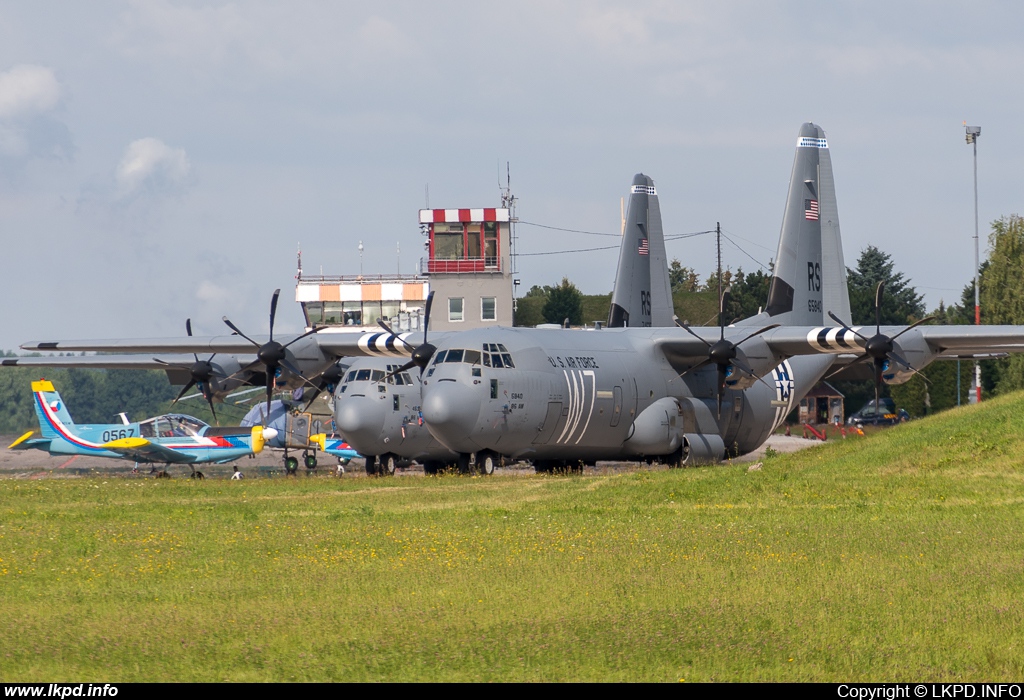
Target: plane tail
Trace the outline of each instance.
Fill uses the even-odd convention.
[[[634,176],[625,217],[618,267],[613,289],[608,327],[670,327],[675,325],[667,258],[658,197],[653,179],[641,173]]]
[[[827,312],[832,311],[848,322],[850,311],[830,155],[824,131],[814,123],[804,123],[799,133],[774,272],[765,313],[773,322],[788,325],[811,326],[828,325]]]
[[[32,381],[32,390],[34,394],[34,406],[39,424],[42,437],[48,439],[58,439],[63,437],[59,431],[58,426],[73,426],[74,422],[71,417],[63,400],[50,381],[46,380]]]

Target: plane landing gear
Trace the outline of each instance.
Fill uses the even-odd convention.
[[[284,466],[285,470],[288,475],[295,475],[297,471],[299,462],[297,458],[292,456],[286,456],[284,460]]]
[[[390,453],[385,454],[380,456],[379,461],[378,473],[383,476],[394,476],[398,465],[399,460],[398,456]]]
[[[490,451],[482,451],[476,454],[476,463],[477,471],[481,474],[487,476],[493,475],[495,468],[501,464],[501,457]]]
[[[315,470],[317,467],[317,459],[315,454],[311,453],[306,453],[304,456],[304,464],[307,470]]]

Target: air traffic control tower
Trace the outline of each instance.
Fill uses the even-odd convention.
[[[414,275],[382,274],[330,276],[322,275],[308,276],[303,274],[300,252],[295,297],[302,307],[307,325],[341,326],[378,330],[377,319],[383,317],[396,332],[421,331],[427,295],[434,291],[430,330],[453,330],[495,325],[511,326],[513,321],[512,219],[509,208],[485,208],[481,209],[424,209],[419,211],[420,234],[426,238],[425,246],[429,256],[420,259],[418,273]]]

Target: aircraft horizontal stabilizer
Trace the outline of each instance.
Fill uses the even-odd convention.
[[[28,439],[35,433],[31,430],[24,434],[11,444],[8,449],[16,450],[37,449],[47,451],[51,443],[51,439],[47,438],[42,438]]]

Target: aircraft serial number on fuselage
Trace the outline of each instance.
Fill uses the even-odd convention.
[[[586,369],[599,369],[599,365],[593,357],[565,356],[567,357],[558,356],[552,357],[548,355],[548,359],[552,367],[559,368]]]
[[[110,442],[111,440],[122,439],[129,437],[134,437],[134,428],[126,428],[128,429],[105,430],[103,433],[102,438],[104,442]]]

